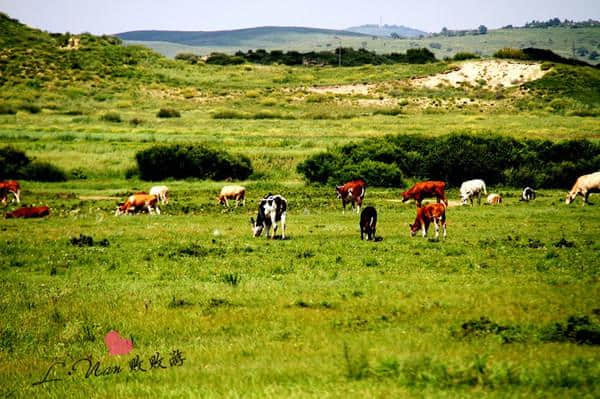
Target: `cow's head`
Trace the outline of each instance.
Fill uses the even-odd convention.
[[[417,223],[413,223],[415,224],[409,224],[410,232],[410,236],[413,237],[415,236],[420,227]]]
[[[471,192],[467,192],[465,193],[461,193],[461,198],[460,203],[461,205],[465,205],[467,204],[469,199],[471,195]]]
[[[577,193],[576,191],[572,191],[568,193],[567,194],[565,201],[566,204],[569,204],[573,202],[577,195]]]
[[[115,213],[115,216],[118,216],[124,214],[127,210],[125,204],[126,203],[118,203],[117,206]]]
[[[336,195],[337,199],[340,199],[345,197],[344,186],[336,186]]]
[[[257,225],[254,219],[254,218],[251,217],[250,220],[252,231],[254,237],[259,237],[261,234],[263,229],[263,225]]]
[[[5,218],[8,219],[13,218],[13,214],[12,212],[8,212],[5,214]]]
[[[407,191],[406,191],[402,193],[402,199],[403,197],[402,201],[403,203],[407,201],[411,198],[408,193]]]

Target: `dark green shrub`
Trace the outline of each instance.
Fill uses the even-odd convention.
[[[576,177],[600,169],[600,145],[586,140],[573,140],[558,142],[535,140],[520,140],[499,136],[478,136],[463,134],[452,134],[435,138],[400,135],[366,140],[362,142],[348,144],[325,153],[316,154],[298,165],[297,171],[313,182],[326,183],[338,182],[342,179],[361,177],[371,185],[401,185],[403,175],[419,179],[433,179],[446,181],[450,186],[459,186],[463,181],[481,177],[488,185],[503,184],[518,187],[528,186],[554,188],[569,188]]]
[[[435,55],[431,51],[426,48],[420,48],[416,49],[407,49],[406,56],[408,63],[413,64],[422,64],[436,61]]]
[[[208,57],[206,61],[207,64],[220,65],[237,65],[245,63],[245,59],[239,56],[232,56],[222,53],[211,53]]]
[[[468,52],[457,52],[452,59],[455,61],[461,61],[471,59],[476,59],[481,58],[476,54]]]
[[[495,54],[494,52],[493,57],[496,57],[494,58],[511,59],[526,60],[529,58],[528,57],[522,50],[513,48],[507,48],[509,47],[498,50]]]
[[[143,123],[143,120],[139,118],[135,117],[136,118],[132,118],[129,122],[132,126],[137,126]]]
[[[170,118],[177,117],[177,118],[181,116],[180,112],[174,109],[170,108],[161,108],[157,114],[157,117],[162,118]]]
[[[156,146],[136,153],[136,158],[141,179],[146,180],[160,180],[171,177],[178,179],[193,177],[204,179],[222,180],[229,178],[242,180],[247,178],[253,171],[249,158],[241,155],[233,155],[224,151],[212,149],[202,145],[178,145]]]
[[[33,161],[28,165],[21,169],[20,173],[23,179],[28,180],[46,182],[59,182],[67,180],[67,175],[62,169],[50,163],[41,161]]]
[[[19,178],[21,169],[29,164],[32,161],[27,157],[25,153],[10,146],[0,148],[0,180]]]
[[[191,53],[180,53],[175,56],[175,60],[178,60],[185,61],[191,64],[196,64],[201,60],[201,56]]]
[[[32,114],[36,114],[40,112],[41,112],[41,107],[35,104],[27,103],[22,103],[19,108]]]
[[[9,115],[15,115],[17,112],[17,110],[14,104],[8,103],[0,103],[0,114]]]
[[[122,121],[120,114],[114,112],[108,112],[108,113],[101,115],[100,120],[108,122],[117,123],[123,122]]]

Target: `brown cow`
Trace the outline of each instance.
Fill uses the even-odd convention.
[[[417,208],[417,213],[415,221],[412,225],[409,223],[411,236],[413,237],[420,228],[422,231],[422,236],[425,237],[428,229],[431,222],[433,222],[435,226],[435,238],[439,237],[439,222],[442,226],[444,239],[446,236],[446,206],[442,203],[436,203],[432,204],[426,204],[425,206]]]
[[[118,206],[115,213],[115,217],[127,213],[134,213],[143,210],[147,210],[151,215],[155,210],[157,214],[160,214],[160,210],[158,207],[158,200],[155,195],[139,194],[134,194],[129,196],[126,202]]]
[[[8,194],[13,194],[14,197],[13,202],[16,200],[17,203],[20,203],[20,185],[18,181],[12,180],[4,181],[0,182],[0,201],[4,204],[6,204],[8,198]]]
[[[49,208],[46,206],[42,206],[38,207],[23,207],[11,212],[6,213],[5,218],[9,219],[10,218],[36,218],[43,217],[49,215]]]
[[[336,186],[337,198],[342,200],[343,212],[345,212],[345,207],[347,203],[351,203],[351,207],[354,208],[356,202],[357,206],[357,213],[359,213],[366,191],[366,183],[362,179],[358,179],[347,183],[341,186]]]
[[[439,181],[425,181],[423,182],[418,182],[408,190],[402,193],[403,198],[402,202],[406,202],[410,199],[414,199],[416,203],[417,207],[421,207],[423,198],[436,197],[439,204],[442,200],[448,206],[448,201],[445,195],[445,182]]]

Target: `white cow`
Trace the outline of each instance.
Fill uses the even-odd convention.
[[[243,206],[245,206],[245,195],[246,191],[245,187],[237,185],[229,185],[222,188],[217,200],[220,204],[224,204],[229,207],[228,199],[235,199],[236,203],[236,208],[241,200]]]
[[[150,189],[149,195],[155,195],[162,205],[163,204],[168,204],[169,200],[168,195],[169,197],[169,191],[168,187],[163,185],[164,186],[155,186]]]
[[[478,204],[481,205],[481,197],[482,193],[487,195],[486,185],[484,181],[480,179],[476,179],[463,182],[460,188],[461,201],[461,205],[465,205],[469,199],[473,206],[473,197],[476,196],[478,197]]]
[[[581,195],[583,198],[583,204],[588,203],[588,198],[591,193],[596,193],[600,192],[600,171],[591,174],[580,176],[576,181],[570,192],[567,195],[565,202],[569,204],[574,201],[577,195]]]

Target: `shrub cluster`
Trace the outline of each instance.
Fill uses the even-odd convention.
[[[503,48],[492,55],[497,58],[525,60],[538,61],[548,61],[577,66],[593,66],[583,61],[571,58],[565,58],[548,49],[532,48],[517,49],[513,48]]]
[[[161,180],[167,178],[173,178],[180,179],[190,177],[206,179],[221,180],[229,178],[242,180],[247,178],[253,171],[250,160],[242,155],[234,155],[223,151],[212,149],[202,145],[177,145],[155,146],[137,153],[136,159],[141,179],[146,180]]]
[[[480,58],[479,55],[473,53],[467,52],[457,52],[452,59],[455,61],[460,61],[472,59],[476,59]]]
[[[199,55],[191,53],[180,53],[175,56],[175,60],[178,60],[185,61],[191,64],[196,64],[202,59]]]
[[[420,48],[410,49],[405,53],[378,54],[373,51],[369,51],[363,48],[356,50],[352,48],[339,48],[332,51],[310,52],[306,52],[290,51],[284,52],[280,50],[267,51],[263,49],[259,49],[255,51],[249,50],[246,52],[239,51],[233,56],[220,53],[212,53],[208,58],[206,62],[210,64],[226,65],[239,64],[247,61],[253,63],[270,65],[275,63],[288,65],[328,65],[337,66],[339,63],[340,51],[342,66],[358,66],[368,64],[376,65],[387,64],[402,63],[421,64],[436,61],[435,55],[426,48]]]
[[[52,164],[45,162],[32,160],[23,152],[8,146],[0,149],[0,180],[13,179],[20,179],[49,182],[66,181],[67,177],[66,173],[61,169]]]
[[[181,116],[180,112],[178,110],[171,108],[161,108],[157,114],[158,119],[159,118],[170,118],[177,117],[177,118]]]
[[[554,188],[569,188],[579,175],[600,170],[600,145],[586,140],[573,140],[558,142],[543,140],[522,140],[498,136],[478,136],[463,134],[451,134],[446,136],[431,138],[401,135],[370,139],[357,143],[353,143],[314,155],[298,165],[297,170],[312,182],[335,184],[355,178],[362,178],[371,186],[401,186],[401,176],[408,176],[419,179],[433,179],[446,181],[452,186],[459,186],[463,181],[475,178],[482,178],[489,184],[502,184],[518,187],[526,186]]]

